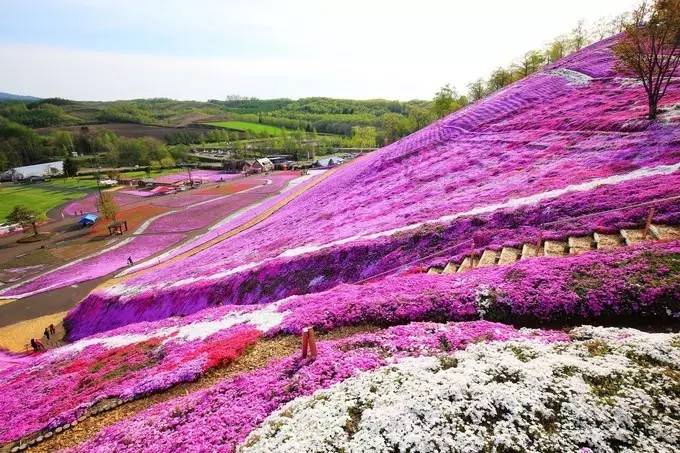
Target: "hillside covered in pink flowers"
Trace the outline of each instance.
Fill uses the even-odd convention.
[[[188,258],[130,275],[111,287],[99,289],[69,315],[72,339],[140,320],[155,320],[171,315],[188,314],[213,305],[271,302],[288,296],[330,289],[338,284],[355,282],[436,253],[444,248],[451,248],[450,256],[469,250],[471,238],[476,248],[498,248],[534,241],[536,236],[560,238],[593,231],[608,232],[639,225],[647,209],[611,210],[665,198],[678,193],[680,156],[680,109],[680,82],[675,78],[662,102],[663,113],[656,123],[645,119],[646,100],[642,86],[626,74],[617,73],[611,48],[615,37],[589,47],[493,95],[345,167],[255,227]],[[659,203],[654,220],[667,223],[680,221],[677,203]]]
[[[150,263],[139,263],[93,291],[69,313],[64,323],[69,342],[43,353],[19,356],[0,352],[0,420],[0,447],[15,452],[45,442],[46,448],[74,452],[266,452],[329,451],[430,452],[546,451],[593,452],[674,451],[680,443],[680,154],[680,77],[673,78],[656,121],[646,119],[647,100],[641,84],[617,69],[611,48],[617,37],[594,44],[403,139],[300,184],[294,197],[284,192],[234,216],[225,215],[212,232],[167,251]],[[318,355],[300,353],[299,337],[318,334]]]

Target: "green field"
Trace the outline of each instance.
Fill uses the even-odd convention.
[[[280,135],[283,131],[283,129],[273,126],[255,123],[236,121],[223,121],[219,122],[205,123],[210,125],[242,132],[265,133],[269,135]]]
[[[0,184],[0,223],[4,222],[6,217],[16,205],[23,205],[44,213],[69,201],[78,199],[97,189],[96,181],[93,176],[81,176],[74,178],[55,178],[47,182],[28,184],[20,184],[4,183]],[[151,178],[181,171],[180,169],[165,169],[151,172]],[[146,171],[123,172],[125,177],[139,178],[146,177]]]
[[[0,204],[0,223],[4,222],[6,217],[16,205],[24,205],[30,208],[43,213],[68,201],[80,198],[97,188],[94,180],[68,179],[70,180],[60,179],[44,183],[28,184],[10,184],[4,183],[0,185],[0,199],[3,201]]]

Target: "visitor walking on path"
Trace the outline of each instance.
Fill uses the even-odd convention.
[[[38,347],[36,342],[35,339],[31,338],[30,343],[32,348],[34,352],[36,352],[38,351]]]
[[[129,256],[127,259],[128,265],[131,266],[133,265],[133,261],[131,257]]]
[[[50,333],[49,328],[46,327],[44,331],[44,334],[48,341],[50,340]]]
[[[51,334],[54,335],[56,334],[56,329],[54,325],[55,324],[50,324],[49,329]]]
[[[42,351],[46,351],[46,349],[43,343],[38,339],[32,339],[31,342],[32,345],[35,344],[34,348],[36,352]]]

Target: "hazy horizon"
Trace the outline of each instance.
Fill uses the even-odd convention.
[[[561,34],[569,32],[581,18],[588,23],[632,9],[635,0],[575,0],[568,4],[530,0],[511,2],[484,0],[474,2],[426,1],[419,3],[350,0],[339,4],[301,0],[292,2],[254,1],[245,3],[209,0],[186,3],[175,0],[164,2],[65,0],[31,1],[1,0],[3,14],[0,18],[0,57],[6,70],[0,73],[0,92],[40,97],[58,97],[87,101],[103,101],[159,97],[183,100],[223,99],[230,94],[261,98],[329,97],[355,99],[429,99],[440,86],[450,83],[462,92],[467,84]]]

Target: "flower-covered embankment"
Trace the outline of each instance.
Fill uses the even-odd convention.
[[[597,251],[571,257],[522,260],[510,266],[482,268],[460,274],[442,275],[414,274],[391,277],[363,285],[340,285],[329,291],[286,299],[279,304],[279,310],[290,312],[273,332],[297,333],[310,324],[325,331],[342,326],[366,324],[390,325],[414,321],[455,321],[481,318],[526,325],[575,325],[591,321],[621,324],[627,320],[640,321],[652,319],[656,322],[680,318],[680,241],[650,245],[642,245],[605,252]]]
[[[210,388],[180,398],[156,405],[130,419],[124,420],[104,430],[98,436],[74,449],[81,452],[114,451],[126,452],[149,451],[175,451],[198,452],[208,449],[230,451],[268,416],[286,402],[340,382],[363,371],[375,369],[403,357],[442,353],[464,348],[474,342],[530,339],[543,342],[568,341],[568,336],[561,332],[523,329],[519,330],[505,325],[481,321],[443,325],[426,323],[396,327],[373,334],[360,334],[346,339],[318,343],[319,355],[316,360],[302,359],[299,354],[275,362],[259,370],[224,380]]]
[[[89,328],[90,320],[71,313],[76,338],[129,322],[133,312],[142,314],[144,320],[157,319],[156,307],[169,303],[176,312],[190,313],[213,304],[265,302],[296,294],[322,291],[340,283],[356,281],[473,238],[479,239],[478,247],[493,247],[535,241],[539,233],[562,238],[573,232],[605,231],[642,224],[648,206],[570,222],[570,217],[628,206],[636,202],[651,202],[677,194],[680,159],[680,118],[654,123],[645,118],[646,98],[643,87],[621,79],[611,50],[615,37],[590,47],[390,145],[350,163],[253,228],[177,262],[128,277],[124,282],[85,301],[92,309],[113,306],[126,313],[107,326],[109,316],[97,316],[103,323]],[[680,79],[672,79],[661,109],[671,108],[680,102]],[[657,221],[678,221],[678,203],[659,205]],[[557,220],[564,222],[544,229],[543,223]]]
[[[0,355],[0,419],[10,421],[0,425],[0,444],[18,439],[34,432],[72,422],[100,400],[115,398],[125,401],[147,394],[163,390],[179,383],[195,380],[213,367],[226,365],[241,355],[246,348],[256,342],[262,334],[280,322],[284,314],[277,311],[275,306],[262,307],[224,307],[185,318],[170,318],[154,323],[139,323],[50,350],[45,353],[23,357]]]
[[[295,295],[322,291],[344,282],[351,283],[432,254],[440,254],[424,264],[436,264],[461,254],[470,252],[472,239],[478,253],[487,248],[498,250],[504,246],[517,246],[525,242],[533,243],[540,236],[546,239],[565,239],[570,235],[580,235],[594,232],[607,233],[638,226],[643,222],[650,206],[642,206],[632,209],[616,210],[617,207],[638,205],[666,197],[668,193],[680,193],[680,172],[664,176],[646,177],[633,181],[597,187],[585,193],[574,192],[531,206],[501,209],[490,213],[460,218],[447,225],[422,227],[412,232],[395,234],[370,241],[359,241],[295,257],[285,257],[263,263],[252,269],[245,268],[235,272],[225,271],[212,276],[196,277],[170,284],[155,283],[134,285],[125,281],[118,287],[95,291],[68,316],[72,339],[137,321],[161,319],[168,312],[188,314],[213,305],[263,303]],[[654,203],[656,223],[680,223],[680,204],[675,200]],[[219,252],[214,247],[199,254],[210,260],[217,260],[210,254]],[[152,274],[170,273],[170,269],[148,270]]]
[[[305,451],[311,452],[361,451],[384,452],[404,451],[415,452],[561,451],[634,452],[644,451],[671,452],[680,444],[680,392],[678,388],[680,356],[680,335],[644,333],[632,330],[581,327],[572,331],[574,342],[553,344],[533,341],[515,341],[472,344],[467,349],[445,356],[412,358],[351,378],[330,388],[295,400],[279,409],[248,437],[239,451],[244,453]]]

